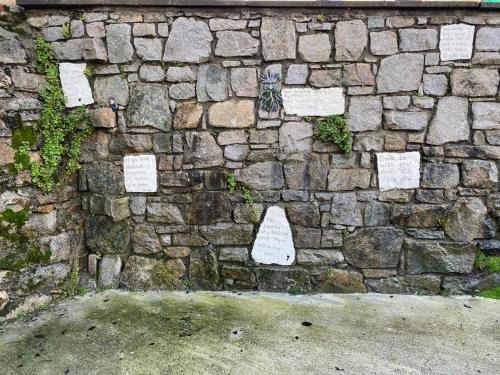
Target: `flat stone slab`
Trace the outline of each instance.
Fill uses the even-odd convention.
[[[277,206],[270,206],[267,210],[263,221],[259,228],[255,242],[252,251],[252,257],[257,263],[266,264],[291,265],[295,259],[295,250],[290,226],[284,209]]]
[[[59,66],[60,79],[63,92],[66,99],[66,107],[71,108],[94,103],[91,89],[87,78],[84,73],[86,68],[86,63],[61,63]]]
[[[290,115],[307,116],[325,116],[343,114],[345,110],[345,99],[343,93],[343,89],[340,87],[334,87],[315,90],[310,88],[287,88],[282,90],[283,106],[286,113]]]
[[[281,294],[245,293],[241,294],[201,292],[187,293],[108,291],[69,299],[33,317],[4,324],[0,334],[0,361],[3,375],[64,374],[189,374],[337,374],[426,374],[441,375],[478,373],[492,375],[497,373],[500,301],[470,297],[431,297],[375,294],[295,296]]]

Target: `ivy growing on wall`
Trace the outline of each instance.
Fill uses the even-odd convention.
[[[19,136],[15,142],[16,153],[14,166],[17,171],[30,168],[33,182],[43,191],[49,192],[59,183],[59,177],[63,172],[72,173],[79,169],[79,159],[81,144],[86,137],[91,134],[92,130],[88,120],[88,115],[84,106],[72,111],[66,110],[64,94],[60,85],[58,68],[54,52],[50,43],[38,38],[36,42],[36,68],[39,73],[45,75],[47,79],[47,87],[39,93],[43,106],[40,119],[35,130],[27,127],[22,127],[14,134]],[[40,150],[40,161],[30,162],[29,152],[36,141],[37,136],[35,131],[39,132],[42,137],[42,144]]]

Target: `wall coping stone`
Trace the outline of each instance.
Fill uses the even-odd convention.
[[[39,7],[52,7],[97,6],[101,5],[108,6],[186,6],[209,7],[239,7],[243,6],[252,7],[281,7],[326,8],[350,8],[354,7],[359,8],[462,8],[491,9],[500,9],[500,1],[492,0],[397,0],[16,0],[19,6],[36,8]]]

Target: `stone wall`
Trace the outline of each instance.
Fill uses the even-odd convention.
[[[443,289],[460,293],[492,288],[500,283],[498,275],[484,275],[473,269],[477,248],[494,255],[500,247],[498,224],[500,197],[498,190],[498,163],[500,156],[499,68],[500,64],[500,12],[381,11],[304,11],[179,9],[102,8],[93,10],[29,10],[27,24],[51,43],[60,62],[85,63],[92,96],[88,110],[96,131],[83,146],[79,179],[80,212],[71,182],[60,195],[48,198],[18,180],[1,195],[0,209],[25,196],[40,214],[33,215],[37,223],[53,220],[44,241],[59,244],[85,216],[85,244],[88,252],[87,273],[100,287],[226,289],[251,289],[294,292],[335,292],[440,293]],[[29,55],[8,61],[5,44],[22,46],[17,40],[2,35],[2,103],[7,114],[20,113],[24,121],[35,121],[39,104],[35,94],[44,79],[32,74],[30,40],[23,39]],[[295,251],[293,265],[269,265],[254,262],[252,247],[267,209],[272,206],[284,207],[291,228]],[[417,185],[409,189],[379,190],[377,154],[417,152]],[[316,140],[314,120],[302,115],[322,111],[344,114],[353,136],[353,153],[346,157],[337,146]],[[125,187],[123,162],[126,155],[155,155],[156,164],[155,192],[133,192]],[[260,74],[267,71],[280,74],[283,93],[304,95],[304,108],[294,108],[285,96],[285,110],[269,113],[259,109]],[[229,192],[228,177],[231,172],[254,196],[253,210],[238,192]],[[2,166],[9,164],[9,121],[2,123]],[[55,256],[53,266],[67,267],[70,256],[79,258],[79,249],[65,247],[64,256]],[[314,100],[298,88],[311,88],[319,96]],[[63,83],[71,91],[74,76]],[[117,102],[116,112],[110,106],[110,96]],[[71,99],[83,100],[81,89]],[[71,25],[71,35],[65,35],[65,25]]]

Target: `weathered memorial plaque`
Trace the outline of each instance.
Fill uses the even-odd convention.
[[[420,152],[407,152],[403,153],[377,153],[377,163],[379,190],[402,189],[416,188],[419,187],[420,171]]]
[[[287,88],[282,90],[283,106],[285,110],[286,114],[302,116],[325,116],[339,114],[343,114],[345,110],[345,101],[343,93],[343,89],[339,87],[333,88],[318,89],[304,88]]]
[[[127,192],[157,192],[157,182],[156,159],[154,155],[129,155],[124,157],[124,171],[125,187]]]
[[[474,34],[474,26],[463,24],[456,24],[452,25],[441,26],[441,36],[439,45],[441,60],[443,61],[467,59],[471,58],[472,54]]]
[[[94,103],[91,89],[87,78],[84,73],[86,67],[86,63],[61,63],[59,66],[60,79],[63,92],[66,99],[66,107],[71,108]]]
[[[294,261],[295,257],[295,250],[291,230],[284,209],[277,206],[272,206],[267,209],[264,219],[259,229],[252,251],[252,256],[255,261],[259,263],[266,264],[291,265]]]

